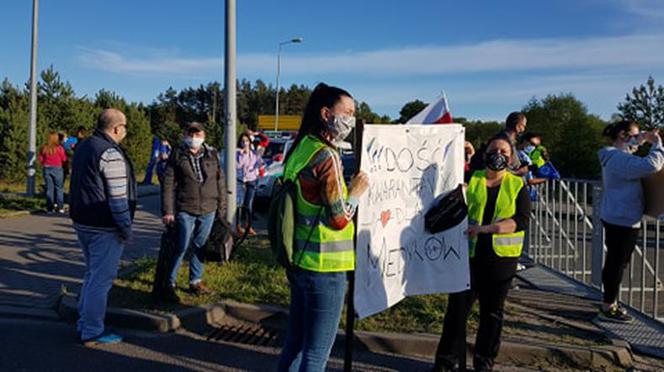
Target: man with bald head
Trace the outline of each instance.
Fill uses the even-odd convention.
[[[105,331],[104,322],[108,293],[116,276],[123,249],[132,236],[132,224],[136,203],[136,185],[132,164],[126,153],[119,145],[127,136],[127,121],[125,115],[117,109],[105,109],[99,116],[94,134],[77,145],[73,160],[70,188],[70,213],[78,239],[84,254],[86,269],[78,304],[79,318],[77,325],[81,343],[89,347],[120,342],[122,338],[115,334]]]

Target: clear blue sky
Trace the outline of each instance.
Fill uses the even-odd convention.
[[[508,112],[521,108],[530,98],[570,92],[587,105],[590,111],[608,119],[631,87],[644,83],[649,75],[664,85],[664,0],[566,0],[438,1],[356,0],[321,1],[303,0],[238,0],[238,77],[275,83],[277,43],[300,35],[305,43],[285,46],[282,56],[282,85],[301,84],[312,86],[321,80],[348,89],[357,99],[368,102],[374,111],[396,117],[403,104],[414,99],[433,100],[445,89],[453,115],[477,119],[503,119]],[[224,0],[104,1],[60,0],[41,2],[39,64],[40,70],[52,64],[79,94],[93,95],[101,88],[112,90],[131,100],[149,103],[168,87],[183,88],[214,80],[223,82]],[[8,77],[14,84],[23,84],[29,77],[31,0],[4,0],[0,8],[0,78]]]

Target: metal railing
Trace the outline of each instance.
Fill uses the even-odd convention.
[[[599,216],[599,207],[602,196],[602,186],[600,181],[566,179],[553,181],[537,186],[538,200],[534,202],[528,234],[527,254],[533,260],[568,276],[584,284],[600,289],[602,285],[601,275],[606,248],[604,241],[604,229]],[[664,320],[664,297],[659,293],[664,290],[661,279],[664,275],[664,265],[660,265],[660,248],[664,248],[663,222],[649,217],[644,217],[637,245],[623,279],[619,293],[619,299],[624,303],[655,319]]]

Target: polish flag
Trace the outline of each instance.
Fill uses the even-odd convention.
[[[405,123],[407,124],[449,124],[454,122],[450,111],[445,93],[443,92],[442,96],[436,101],[430,104],[424,109]]]

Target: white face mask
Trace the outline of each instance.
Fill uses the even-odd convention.
[[[639,142],[639,138],[632,136],[631,135],[625,143],[625,148],[628,152],[633,154],[634,153],[638,151],[640,143]]]
[[[186,137],[184,140],[185,143],[188,147],[196,149],[201,147],[204,141],[204,138],[198,138],[190,137]]]
[[[328,121],[327,125],[327,129],[328,133],[332,136],[332,140],[336,142],[344,140],[350,133],[355,126],[356,120],[354,116],[342,115],[334,115],[332,120]]]

